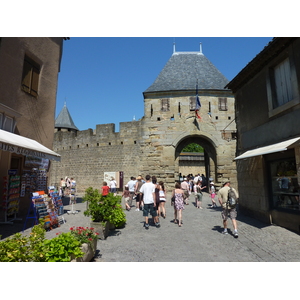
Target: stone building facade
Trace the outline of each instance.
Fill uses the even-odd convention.
[[[237,140],[237,176],[241,198],[240,203],[240,210],[244,213],[252,216],[268,224],[276,224],[300,233],[300,191],[299,187],[300,177],[300,91],[300,39],[292,37],[274,38],[227,86],[233,91],[236,100]]]
[[[204,167],[198,171],[205,170],[204,174],[219,183],[225,179],[230,179],[236,186],[236,169],[234,160],[236,145],[235,135],[236,131],[234,116],[234,98],[231,91],[224,88],[228,81],[205,56],[202,52],[178,52],[174,50],[173,54],[154,82],[144,93],[144,115],[140,120],[120,123],[119,132],[115,132],[115,124],[103,124],[97,125],[95,130],[91,129],[80,131],[62,126],[57,122],[55,131],[54,144],[54,150],[61,155],[61,162],[52,162],[50,182],[57,185],[61,177],[67,176],[76,178],[79,193],[83,193],[87,187],[100,188],[104,177],[104,172],[115,172],[122,171],[122,178],[124,185],[128,182],[131,176],[150,174],[165,182],[169,190],[174,187],[174,182],[179,179],[181,171],[180,154],[185,146],[191,143],[196,143],[204,147]],[[196,117],[195,111],[197,86],[201,105],[199,112],[200,118]]]
[[[63,50],[63,43],[66,38],[58,37],[2,37],[0,40],[0,82],[0,193],[2,196],[0,203],[0,220],[3,219],[2,215],[10,209],[8,202],[4,195],[7,188],[5,183],[5,179],[12,170],[17,176],[21,176],[26,172],[30,170],[26,163],[28,156],[33,157],[37,160],[50,159],[59,160],[59,155],[51,150],[53,145],[53,129],[55,121],[54,117],[56,104],[56,97],[58,76]],[[14,206],[18,208],[18,212],[20,216],[25,215],[31,202],[28,192],[25,196],[20,198],[19,204]]]

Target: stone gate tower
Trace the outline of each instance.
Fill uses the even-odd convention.
[[[57,184],[60,178],[66,176],[75,177],[79,192],[83,192],[89,186],[100,188],[103,180],[103,172],[115,172],[122,171],[124,176],[124,183],[128,182],[131,176],[144,175],[148,174],[157,176],[158,180],[163,180],[169,189],[174,188],[174,182],[179,179],[180,153],[185,146],[191,143],[197,143],[205,149],[205,175],[220,183],[224,179],[230,179],[236,187],[236,168],[234,163],[236,140],[236,128],[234,118],[234,98],[231,91],[224,88],[228,81],[204,55],[200,48],[199,52],[174,52],[154,82],[144,93],[144,116],[138,121],[120,123],[120,132],[115,132],[115,124],[97,125],[95,130],[90,129],[78,132],[74,123],[69,120],[70,128],[56,126],[54,145],[54,150],[61,155],[61,162],[53,162],[50,177],[51,184]],[[200,118],[197,118],[195,112],[197,83],[201,107],[199,111]]]
[[[173,54],[154,82],[144,93],[144,117],[143,122],[144,134],[144,143],[142,148],[144,161],[142,165],[144,173],[156,174],[171,184],[179,178],[179,155],[183,148],[191,143],[197,143],[205,149],[205,171],[207,177],[212,177],[216,182],[220,182],[224,179],[229,179],[236,185],[236,168],[233,160],[235,156],[236,130],[234,119],[234,98],[230,90],[224,89],[228,81],[203,54],[200,47],[200,52],[178,52],[174,50]],[[197,82],[198,84],[198,95],[200,99],[201,107],[199,113],[200,119],[195,115],[196,93]]]

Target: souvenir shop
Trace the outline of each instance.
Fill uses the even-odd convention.
[[[60,161],[60,155],[42,145],[34,140],[8,132],[1,130],[0,141],[0,190],[2,197],[0,201],[0,224],[14,224],[15,221],[25,221],[31,208],[34,208],[34,217],[46,217],[45,220],[49,226],[51,225],[55,226],[54,216],[59,214],[62,209],[62,204],[57,193],[53,187],[49,187],[48,178],[48,173],[50,166],[52,160]]]

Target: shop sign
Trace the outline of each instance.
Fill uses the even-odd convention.
[[[29,155],[38,157],[42,158],[46,158],[46,154],[37,151],[31,150],[24,148],[18,146],[10,145],[3,143],[0,142],[0,150],[2,150],[12,152],[18,154],[25,155]]]
[[[16,175],[17,174],[17,170],[15,169],[11,169],[9,170],[8,171],[8,175]]]
[[[43,159],[51,159],[55,160],[60,161],[60,157],[57,157],[53,155],[48,154],[38,151],[32,150],[25,148],[13,145],[5,144],[7,143],[0,142],[0,150],[7,151],[18,154],[26,156],[32,156],[37,157]]]

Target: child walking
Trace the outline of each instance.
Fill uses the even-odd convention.
[[[131,208],[129,204],[130,196],[129,188],[128,185],[125,185],[125,190],[123,192],[122,197],[124,198],[125,204],[125,209],[128,211],[130,211]]]
[[[214,184],[214,182],[211,182],[210,185],[210,194],[212,203],[211,208],[217,207],[216,203],[214,199],[215,199],[216,192]]]

